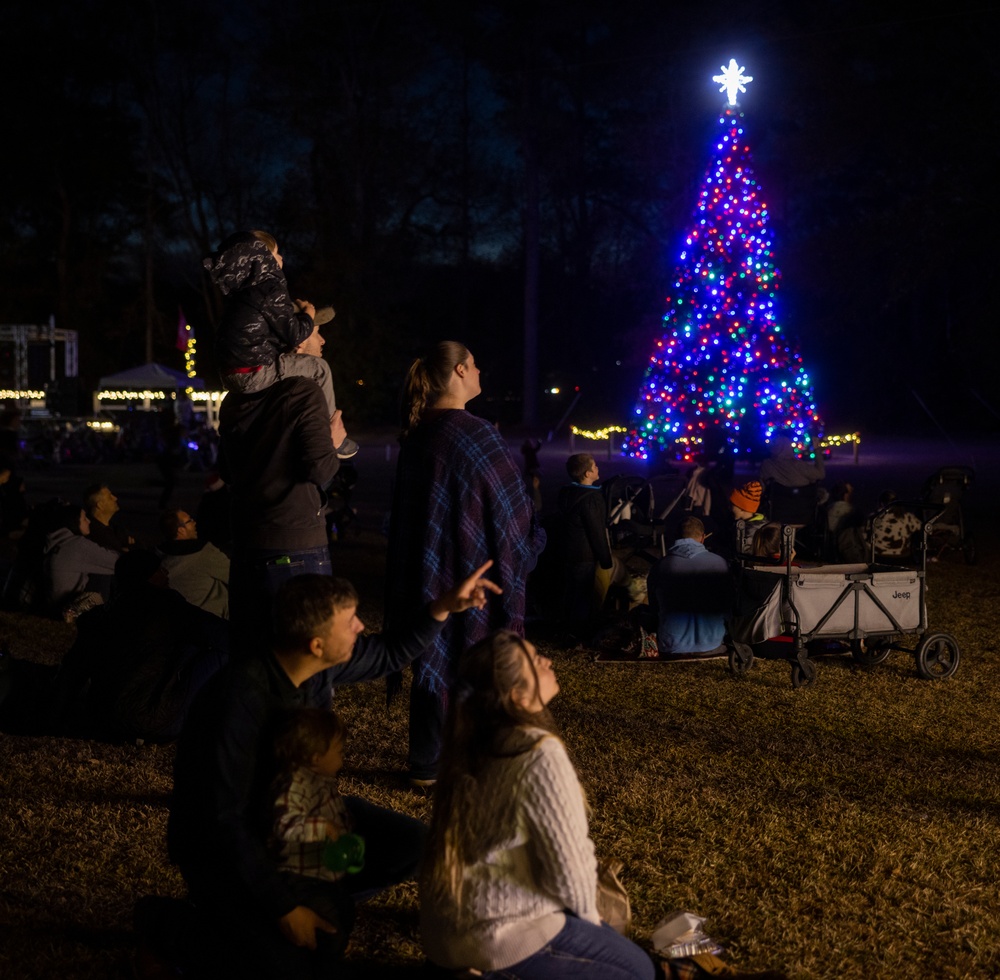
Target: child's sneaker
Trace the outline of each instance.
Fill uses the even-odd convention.
[[[342,460],[352,459],[359,451],[359,445],[349,438],[345,438],[343,442],[335,450],[337,457]]]

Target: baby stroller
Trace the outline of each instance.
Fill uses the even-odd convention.
[[[642,477],[617,475],[604,481],[601,487],[606,499],[610,542],[613,549],[630,548],[628,558],[639,556],[652,563],[663,553],[662,524],[655,519],[655,497],[652,482]],[[655,557],[650,551],[659,552]]]
[[[939,558],[949,549],[960,549],[967,564],[974,564],[976,560],[975,538],[967,530],[961,501],[965,491],[974,483],[975,471],[969,466],[948,466],[937,470],[925,483],[923,490],[923,509],[925,519],[934,518],[934,531],[929,542],[934,558]]]
[[[795,567],[787,556],[783,565],[742,565],[738,589],[737,611],[730,624],[729,665],[733,676],[745,676],[756,656],[789,659],[791,666],[791,684],[796,688],[813,686],[816,678],[816,664],[808,657],[811,644],[828,653],[831,642],[849,650],[858,663],[869,668],[884,661],[893,648],[914,654],[918,673],[923,679],[945,679],[955,673],[960,661],[960,649],[953,635],[928,632],[926,612],[925,561],[927,542],[934,532],[933,519],[922,527],[919,568],[905,568],[873,562]],[[791,556],[794,529],[785,527],[782,555]],[[899,640],[908,635],[920,638],[914,651],[900,644]]]

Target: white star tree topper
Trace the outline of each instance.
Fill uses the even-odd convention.
[[[745,84],[753,81],[753,76],[743,76],[744,66],[738,66],[735,59],[732,57],[728,66],[720,66],[722,74],[713,76],[712,81],[720,84],[720,92],[727,92],[729,105],[737,105],[736,93],[746,93]]]

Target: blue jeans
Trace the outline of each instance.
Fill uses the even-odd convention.
[[[234,660],[256,651],[269,649],[271,642],[271,605],[274,596],[283,583],[299,575],[307,574],[332,575],[329,547],[324,546],[296,551],[286,551],[275,549],[258,549],[234,554],[230,574],[230,610],[231,656]]]
[[[604,923],[599,927],[567,913],[566,925],[554,938],[535,954],[507,968],[484,973],[484,980],[654,980],[657,972],[651,959],[642,949]]]

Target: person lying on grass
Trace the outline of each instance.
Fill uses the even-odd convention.
[[[658,975],[684,980],[715,975],[780,980],[780,973],[740,974],[713,957],[700,956],[655,964],[643,950],[602,921],[597,891],[597,864],[589,830],[585,794],[547,707],[561,690],[550,659],[539,654],[533,644],[508,631],[499,631],[474,645],[461,660],[452,692],[426,856],[420,878],[421,939],[428,958],[443,968],[498,980],[651,980]]]
[[[275,729],[290,710],[302,707],[330,709],[334,687],[383,677],[409,663],[436,637],[451,614],[485,607],[487,592],[500,593],[500,587],[482,577],[493,562],[488,561],[465,580],[423,608],[408,628],[360,637],[364,625],[357,615],[358,595],[349,581],[320,575],[299,575],[280,587],[273,606],[275,649],[268,655],[242,658],[218,674],[195,701],[178,744],[168,828],[168,854],[181,870],[207,942],[199,949],[200,967],[246,977],[308,977],[334,974],[352,925],[354,903],[414,874],[424,836],[423,823],[356,797],[344,797],[353,828],[366,842],[365,866],[346,885],[280,870],[266,850],[273,800]]]

